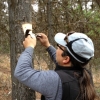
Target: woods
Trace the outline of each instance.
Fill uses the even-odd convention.
[[[99,52],[100,48],[100,1],[98,0],[69,0],[71,1],[65,0],[7,0],[4,0],[0,1],[0,28],[1,32],[0,33],[0,53],[3,54],[9,54],[10,56],[11,77],[12,83],[12,93],[11,100],[34,100],[36,99],[35,92],[22,84],[16,79],[14,77],[14,71],[18,58],[23,50],[24,49],[22,43],[24,39],[24,35],[22,29],[22,24],[23,22],[27,22],[32,23],[33,33],[43,32],[48,36],[49,40],[52,45],[56,46],[55,42],[53,40],[54,35],[58,32],[61,32],[66,33],[70,31],[73,31],[82,32],[86,34],[91,37],[94,43],[95,47],[95,55],[93,60],[89,64],[89,68],[92,72],[100,70],[100,63],[99,65],[100,59],[99,55],[100,56]],[[41,44],[38,43],[38,44],[35,50],[35,54],[34,63],[32,64],[39,63],[33,66],[41,66],[42,62],[38,62],[39,59],[39,61],[43,61],[49,69],[54,69],[55,67],[51,60],[50,61],[49,56],[46,52],[45,48],[42,48]],[[98,94],[100,95],[100,86],[97,91]],[[43,68],[43,64],[42,66],[42,70],[46,70],[44,69]],[[99,82],[99,87],[100,85],[100,83]]]

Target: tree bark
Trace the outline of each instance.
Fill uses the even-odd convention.
[[[54,40],[53,35],[54,34],[53,27],[53,21],[52,8],[52,0],[48,0],[47,5],[47,15],[48,29],[48,38],[51,44],[53,45],[54,44]],[[48,67],[50,68],[48,69],[53,69],[54,67],[54,65],[51,59],[50,58],[50,62],[48,63],[50,63]]]
[[[53,21],[52,8],[52,0],[48,0],[47,7],[47,16],[48,28],[48,37],[51,44],[54,44],[53,35],[54,34],[53,27]]]
[[[32,13],[31,9],[32,11],[31,6],[31,0],[8,0],[9,6],[9,23],[10,39],[10,50],[11,66],[11,71],[12,87],[12,100],[35,100],[35,92],[22,84],[15,78],[14,77],[14,72],[15,68],[18,58],[19,57],[21,52],[23,51],[23,47],[22,42],[24,39],[24,35],[22,29],[22,24],[23,22],[27,22],[31,23],[32,22],[31,11]]]

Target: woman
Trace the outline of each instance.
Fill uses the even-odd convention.
[[[23,44],[25,48],[24,52],[21,55],[18,61],[14,74],[17,79],[32,89],[41,93],[43,95],[42,96],[41,100],[95,100],[96,98],[96,96],[92,81],[91,76],[91,75],[87,69],[86,70],[85,66],[90,60],[94,55],[94,48],[92,40],[87,36],[85,34],[81,33],[73,32],[75,33],[69,33],[66,35],[62,33],[57,33],[55,36],[55,40],[57,44],[58,47],[57,50],[52,46],[50,44],[46,35],[42,33],[39,33],[39,38],[37,34],[37,39],[46,47],[48,52],[50,55],[52,60],[55,62],[56,66],[55,71],[52,70],[48,71],[38,71],[33,69],[32,66],[32,57],[34,48],[36,45],[36,38],[31,38],[30,35],[27,37],[23,43]]]

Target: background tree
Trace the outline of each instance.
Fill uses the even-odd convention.
[[[8,49],[9,45],[9,35],[8,30],[9,32],[8,25],[8,13],[7,4],[7,0],[1,0],[0,3],[0,52],[4,53],[8,52],[9,54],[9,47]]]

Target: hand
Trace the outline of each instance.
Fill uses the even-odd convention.
[[[39,33],[37,34],[37,38],[41,43],[42,45],[46,47],[46,48],[50,46],[50,44],[47,36],[43,33]]]
[[[25,48],[30,47],[34,48],[36,45],[36,38],[35,37],[33,38],[32,39],[30,35],[28,35],[26,39],[25,37],[25,41],[23,41],[23,44]]]

